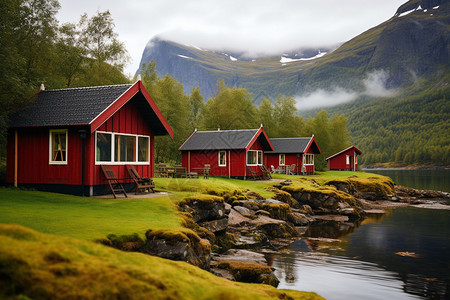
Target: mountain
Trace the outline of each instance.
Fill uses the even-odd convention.
[[[314,49],[308,48],[281,54],[277,57],[250,58],[238,53],[227,53],[222,51],[202,49],[194,46],[189,46],[155,37],[148,42],[141,59],[140,66],[153,60],[157,63],[156,67],[159,77],[169,73],[184,85],[185,92],[189,94],[192,88],[199,86],[206,99],[214,96],[218,82],[222,80],[229,86],[243,87],[252,92],[257,103],[264,97],[274,98],[279,94],[293,95],[296,91],[296,87],[298,68],[290,68],[291,62],[300,61],[307,61],[314,57],[323,55],[331,50],[331,48]]]
[[[150,41],[144,51],[141,63],[153,60],[157,63],[156,69],[161,77],[169,73],[183,84],[187,94],[194,87],[199,86],[206,99],[214,95],[217,82],[223,79],[228,86],[244,87],[252,94],[257,105],[265,96],[273,100],[280,94],[295,97],[303,116],[312,115],[322,107],[307,111],[301,105],[322,103],[332,105],[325,108],[330,113],[346,114],[353,143],[363,150],[362,163],[371,164],[385,162],[394,162],[398,164],[433,164],[450,165],[450,33],[450,0],[410,0],[399,7],[390,19],[372,28],[339,46],[326,49],[302,49],[278,56],[259,58],[246,58],[236,53],[202,49],[156,38]]]
[[[294,96],[310,93],[319,88],[326,89],[337,86],[342,88],[360,90],[364,89],[364,79],[372,72],[380,71],[384,72],[383,84],[386,89],[403,88],[414,84],[419,77],[429,78],[439,76],[448,69],[449,53],[449,36],[448,32],[449,18],[449,0],[411,0],[400,7],[391,19],[365,32],[342,45],[332,52],[333,47],[326,49],[301,49],[288,54],[283,53],[276,57],[246,58],[238,53],[226,53],[222,51],[203,49],[157,38],[150,40],[143,53],[140,65],[154,60],[157,64],[156,68],[160,77],[168,73],[183,83],[187,94],[194,87],[199,86],[206,99],[214,95],[217,82],[223,79],[228,86],[244,87],[252,93],[257,104],[264,97],[275,99],[278,94]]]

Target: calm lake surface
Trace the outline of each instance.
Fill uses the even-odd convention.
[[[388,176],[393,179],[395,183],[399,185],[421,189],[439,190],[440,191],[450,192],[450,170],[438,169],[440,170],[405,170],[384,169],[380,170],[364,170],[364,171],[383,175]]]
[[[436,210],[410,207],[394,209],[383,215],[372,215],[361,222],[351,223],[324,222],[311,225],[302,238],[297,240],[284,252],[271,257],[272,266],[276,268],[275,272],[280,281],[279,288],[284,288],[315,292],[328,299],[450,299],[450,210]],[[400,185],[408,185],[393,178]],[[424,184],[423,189],[433,189]],[[398,252],[409,256],[400,256]],[[406,178],[413,173],[408,173]]]

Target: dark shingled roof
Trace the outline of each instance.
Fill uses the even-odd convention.
[[[267,151],[268,154],[273,153],[304,153],[305,150],[312,137],[302,137],[298,138],[271,138],[270,140],[273,146],[274,150],[275,151]]]
[[[37,100],[27,105],[11,118],[11,127],[54,126],[83,125],[88,125],[92,121],[133,85],[131,84],[125,84],[121,85],[103,86],[64,89],[43,91],[37,94]]]
[[[245,149],[258,131],[258,129],[250,129],[248,130],[231,130],[209,131],[198,131],[194,132],[188,140],[181,146],[179,150],[218,150],[241,149]]]

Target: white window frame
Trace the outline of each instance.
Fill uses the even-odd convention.
[[[262,150],[248,150],[246,153],[246,165],[249,166],[259,166],[263,164],[263,154]],[[250,152],[256,152],[256,164],[249,164],[248,161],[248,153]],[[261,162],[259,162],[258,158],[261,157]],[[260,153],[260,156],[259,155]]]
[[[314,154],[310,153],[306,153],[304,154],[305,156],[305,165],[314,165]],[[309,159],[307,158],[310,157]],[[309,164],[308,162],[309,160]]]
[[[219,167],[226,167],[227,165],[227,155],[226,151],[222,150],[218,152],[218,163]],[[224,162],[225,163],[221,164],[221,153],[225,154],[224,155]]]
[[[285,164],[285,154],[279,154],[279,165],[284,166]]]
[[[346,165],[350,165],[350,156],[348,155],[346,155]]]
[[[49,164],[52,165],[67,165],[68,163],[68,129],[52,129],[50,130],[49,131]],[[53,158],[53,148],[52,141],[53,143],[52,134],[54,133],[65,133],[66,139],[65,143],[66,147],[65,152],[65,160],[63,161],[54,161]]]
[[[138,165],[150,165],[151,157],[150,149],[150,145],[151,141],[150,136],[134,134],[130,134],[115,132],[99,131],[95,131],[95,165],[125,165],[129,164]],[[118,135],[135,137],[135,161],[127,161],[119,162],[115,161],[115,137]],[[111,136],[111,161],[97,161],[97,133],[110,134]],[[139,148],[138,150],[139,142],[139,137],[143,137],[148,139],[147,148],[148,157],[148,161],[139,161],[138,157],[139,155]]]

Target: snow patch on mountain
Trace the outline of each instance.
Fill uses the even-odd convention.
[[[304,61],[316,59],[321,57],[327,54],[327,52],[323,52],[319,51],[319,53],[313,57],[307,58],[303,58],[295,59],[287,57],[281,56],[280,63],[282,63],[282,65],[285,65],[287,63],[298,61]]]

